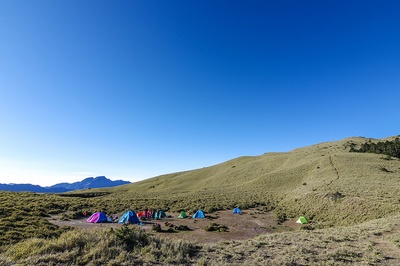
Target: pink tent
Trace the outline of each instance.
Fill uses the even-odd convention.
[[[107,221],[107,217],[106,214],[105,214],[101,212],[97,212],[93,214],[87,219],[87,222],[94,223],[98,223],[105,222]]]

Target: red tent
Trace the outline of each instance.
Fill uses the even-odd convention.
[[[143,218],[147,219],[152,218],[152,213],[151,211],[143,210],[145,211],[141,211],[137,213],[137,217],[139,218]]]

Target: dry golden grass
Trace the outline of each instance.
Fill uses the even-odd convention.
[[[111,191],[124,195],[132,195],[136,198],[149,199],[168,202],[166,207],[172,210],[201,208],[210,209],[223,209],[230,208],[236,205],[266,205],[280,214],[290,217],[295,217],[302,214],[312,218],[314,222],[322,226],[343,225],[356,224],[368,220],[398,214],[400,210],[400,202],[398,197],[400,190],[400,159],[386,160],[384,155],[357,153],[349,153],[349,143],[359,144],[369,140],[364,138],[349,138],[341,141],[323,143],[298,149],[285,153],[269,153],[259,156],[238,158],[214,166],[178,173],[168,174],[114,189]],[[331,196],[338,192],[342,197],[336,199]]]

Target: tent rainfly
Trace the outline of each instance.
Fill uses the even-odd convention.
[[[204,212],[202,210],[198,210],[192,217],[193,218],[205,218]]]
[[[303,224],[308,224],[308,221],[304,216],[300,216],[296,222],[296,223]]]
[[[130,210],[126,212],[125,212],[119,220],[118,223],[123,224],[138,224],[139,222],[139,220],[136,213],[134,211]]]
[[[157,219],[165,218],[166,216],[165,212],[164,211],[160,209],[161,210],[156,211],[154,215],[154,218]]]
[[[178,218],[187,218],[187,215],[185,211],[182,211],[179,216]]]
[[[237,207],[238,208],[236,208],[231,212],[234,214],[242,214],[241,210]]]
[[[93,214],[87,219],[87,222],[92,223],[98,223],[107,222],[107,215],[105,213],[101,212],[97,212]]]

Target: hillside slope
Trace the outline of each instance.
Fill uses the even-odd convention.
[[[371,219],[383,217],[390,214],[399,213],[400,207],[398,196],[400,191],[400,160],[396,158],[389,159],[384,155],[365,153],[349,153],[350,144],[357,145],[367,141],[379,141],[357,137],[300,148],[284,153],[268,153],[258,156],[237,158],[217,165],[194,170],[163,175],[110,190],[121,195],[126,194],[141,199],[132,205],[140,208],[156,204],[176,210],[202,208],[209,212],[218,209],[231,208],[235,206],[247,207],[263,205],[268,209],[274,209],[280,218],[291,217],[303,214],[324,225],[341,224],[351,224]]]

